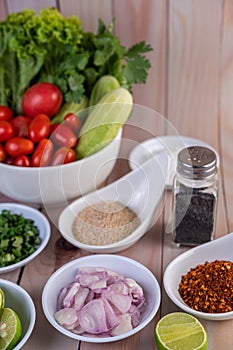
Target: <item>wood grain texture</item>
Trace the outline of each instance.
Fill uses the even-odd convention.
[[[162,0],[127,0],[115,0],[114,3],[115,30],[117,35],[125,46],[129,47],[140,41],[145,41],[153,47],[153,52],[146,54],[151,63],[152,67],[151,67],[146,85],[142,85],[134,86],[133,92],[134,94],[135,103],[152,109],[164,115],[165,111],[165,93],[166,43],[166,1]]]
[[[196,137],[206,141],[216,147],[218,146],[217,122],[218,101],[220,50],[221,12],[221,1],[215,0],[205,0],[201,2],[197,0],[180,0],[178,1],[169,1],[169,29],[168,58],[169,62],[168,67],[168,118],[181,134]],[[211,16],[207,15],[208,11],[211,11]]]
[[[222,38],[223,39],[222,46],[222,56],[221,79],[222,77],[221,85],[220,108],[221,116],[220,123],[222,150],[221,149],[222,159],[222,166],[224,170],[225,193],[227,206],[228,219],[229,227],[229,231],[233,231],[233,188],[232,184],[233,172],[233,139],[232,135],[233,129],[233,100],[232,95],[233,73],[233,39],[232,41],[233,33],[233,5],[232,1],[228,0],[224,1],[223,14],[224,16]]]
[[[84,29],[90,31],[96,32],[98,27],[98,18],[102,19],[106,25],[109,25],[112,20],[113,16],[112,9],[112,0],[60,0],[59,5],[60,3],[60,7],[61,13],[65,16],[76,15],[82,21]]]
[[[3,0],[1,1],[0,2],[0,20],[4,20],[6,16],[6,12],[5,3]]]
[[[8,12],[19,12],[26,8],[28,9],[32,9],[37,12],[41,9],[47,7],[56,7],[56,0],[25,0],[21,1],[15,0],[6,0]]]

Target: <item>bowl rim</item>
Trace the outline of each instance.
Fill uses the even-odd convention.
[[[163,285],[167,295],[173,302],[175,304],[184,311],[193,315],[196,317],[208,320],[215,321],[227,320],[233,318],[233,311],[221,313],[207,313],[195,310],[189,307],[182,299],[178,294],[178,298],[173,291],[174,287],[169,283],[169,277],[173,270],[175,265],[183,261],[183,257],[195,255],[195,252],[198,252],[207,246],[211,246],[217,242],[215,241],[223,241],[230,236],[222,236],[222,237],[192,248],[182,253],[172,260],[167,266],[164,272],[163,279]],[[191,268],[195,266],[187,266],[187,272]]]
[[[86,157],[67,164],[55,165],[43,167],[22,167],[4,163],[0,162],[0,168],[2,167],[4,168],[13,170],[19,172],[27,173],[31,172],[33,173],[42,171],[46,172],[51,170],[52,169],[59,169],[60,167],[68,169],[78,162],[81,166],[82,165],[98,155],[102,152],[105,152],[111,146],[113,142],[119,139],[120,141],[122,134],[122,126],[118,131],[114,138],[104,147],[98,151]]]
[[[59,229],[61,236],[73,245],[87,251],[88,251],[90,248],[92,252],[97,252],[105,250],[121,248],[122,246],[122,250],[126,248],[123,247],[127,246],[128,248],[128,243],[132,245],[142,237],[146,232],[146,227],[147,229],[150,223],[150,219],[148,216],[148,219],[140,223],[139,226],[126,237],[120,240],[110,244],[100,245],[92,245],[83,243],[79,241],[73,237],[69,234],[64,232]]]
[[[22,346],[26,343],[30,336],[34,328],[36,319],[36,311],[34,303],[29,293],[21,286],[14,282],[0,278],[0,285],[3,285],[12,287],[13,289],[17,289],[19,293],[23,294],[23,295],[29,306],[30,312],[30,319],[29,324],[27,330],[25,330],[25,333],[18,344],[14,347],[14,350],[18,350],[22,349]]]
[[[51,228],[48,220],[43,213],[36,209],[27,205],[11,202],[4,202],[0,203],[0,212],[4,209],[8,209],[13,211],[15,209],[22,209],[22,211],[26,211],[29,213],[34,213],[45,226],[45,230],[44,234],[45,236],[41,243],[34,252],[25,258],[18,262],[7,266],[5,267],[0,267],[0,276],[2,275],[1,274],[9,272],[19,268],[27,264],[28,263],[41,253],[47,245],[49,241],[51,234]],[[29,216],[26,218],[30,218]]]
[[[137,261],[131,258],[124,256],[113,254],[92,254],[94,255],[89,255],[78,258],[67,263],[62,266],[51,275],[45,284],[42,293],[42,305],[43,311],[47,319],[53,327],[60,331],[63,334],[73,339],[85,342],[94,343],[104,343],[113,342],[127,338],[132,335],[140,331],[147,325],[148,325],[155,316],[160,306],[161,300],[161,290],[158,282],[156,278],[152,272],[144,265]],[[58,276],[63,272],[68,269],[72,266],[77,266],[78,270],[78,262],[84,262],[90,260],[90,259],[99,261],[103,259],[113,260],[118,261],[120,260],[138,267],[146,272],[153,282],[154,286],[154,295],[156,295],[156,298],[154,298],[153,306],[147,318],[142,322],[140,322],[138,326],[127,332],[116,336],[110,337],[87,337],[80,335],[75,334],[67,330],[57,323],[54,318],[47,309],[47,303],[46,299],[49,291],[50,283]],[[117,273],[117,266],[115,270]]]

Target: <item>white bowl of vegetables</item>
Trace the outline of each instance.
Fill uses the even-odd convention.
[[[55,8],[46,8],[36,13],[30,10],[25,10],[18,14],[10,14],[2,24],[4,47],[1,53],[3,60],[0,88],[2,92],[0,96],[0,191],[5,195],[20,201],[50,205],[60,204],[93,190],[104,182],[114,166],[120,146],[121,127],[129,116],[132,107],[131,84],[145,82],[150,64],[144,54],[153,49],[144,42],[127,49],[123,46],[112,31],[112,22],[107,28],[100,19],[98,34],[86,32],[77,17],[63,17]],[[135,65],[139,58],[141,62],[141,67]],[[101,103],[102,107],[94,108]],[[93,107],[93,111],[85,110]],[[17,35],[20,28],[21,35]],[[109,92],[111,96],[105,97]],[[12,35],[6,35],[10,31]]]
[[[54,85],[46,83],[40,83],[32,86],[23,97],[23,103],[25,114],[30,113],[30,117],[21,116],[11,117],[8,121],[0,119],[0,138],[4,160],[0,164],[0,192],[9,197],[24,202],[48,205],[59,205],[93,190],[102,184],[111,172],[116,161],[120,147],[122,129],[121,127],[130,114],[132,107],[132,97],[129,91],[123,88],[114,89],[108,93],[93,107],[80,109],[77,117],[74,113],[67,113],[61,110],[61,114],[52,118],[50,114],[51,104],[47,107],[34,102],[34,109],[27,105],[27,96],[39,99],[43,100],[44,92],[49,86],[52,90],[50,98],[52,104],[53,93],[58,90]],[[28,123],[19,126],[22,118],[29,119]],[[11,134],[7,133],[7,129],[4,124],[12,128]],[[5,131],[1,137],[1,129]],[[78,123],[77,130],[75,122]]]
[[[108,255],[91,255],[74,260],[64,265],[51,276],[44,287],[42,295],[42,304],[45,315],[50,323],[61,333],[71,338],[93,343],[106,343],[121,340],[130,336],[140,331],[153,319],[157,312],[160,304],[160,287],[155,277],[150,270],[138,262],[129,258],[117,255]]]
[[[1,239],[0,262],[0,274],[6,273],[19,268],[29,263],[41,253],[45,248],[49,240],[51,231],[50,225],[48,219],[38,210],[25,205],[14,203],[0,203],[0,221]]]

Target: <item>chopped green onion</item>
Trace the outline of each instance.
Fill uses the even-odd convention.
[[[23,214],[15,214],[10,211],[5,209],[0,214],[0,267],[5,267],[18,262],[30,255],[34,252],[41,241],[39,235],[39,231],[37,227],[32,219],[24,218]]]

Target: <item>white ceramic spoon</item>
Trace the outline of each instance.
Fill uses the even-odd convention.
[[[146,232],[149,227],[156,208],[160,200],[165,187],[165,182],[168,159],[166,155],[162,154],[158,154],[146,162],[141,166],[104,188],[93,192],[76,200],[62,211],[58,221],[58,226],[63,237],[73,245],[85,250],[98,253],[110,253],[122,251],[136,242]],[[134,232],[124,239],[120,241],[109,245],[99,246],[92,246],[79,242],[73,237],[72,230],[72,224],[78,213],[85,207],[104,200],[115,201],[120,202],[134,211],[140,219],[141,223]]]
[[[183,301],[179,294],[178,290],[179,284],[181,280],[181,276],[185,275],[191,268],[195,268],[199,264],[205,263],[207,261],[211,262],[215,260],[224,260],[233,261],[233,233],[229,233],[222,237],[196,247],[191,249],[180,255],[171,262],[167,267],[165,271],[163,281],[166,292],[172,301],[179,307],[185,311],[194,315],[194,316],[210,320],[225,320],[233,318],[233,312],[219,313],[213,314],[196,311],[187,306]]]

